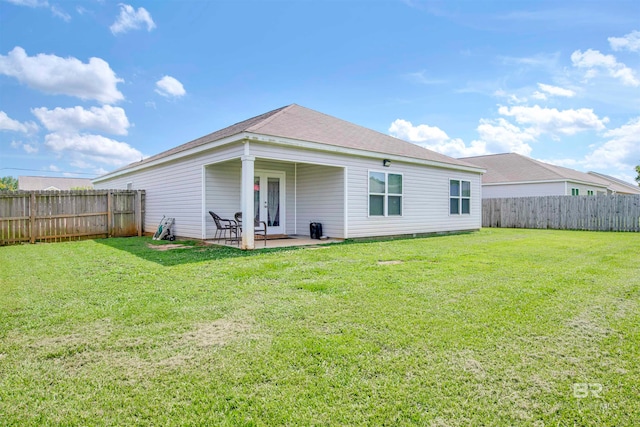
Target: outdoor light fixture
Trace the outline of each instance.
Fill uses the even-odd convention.
[[[389,159],[384,159],[383,162],[383,166],[385,167],[389,167],[391,164],[391,160]]]

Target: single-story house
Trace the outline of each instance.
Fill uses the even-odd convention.
[[[18,190],[38,190],[59,191],[63,191],[75,189],[89,189],[93,188],[91,179],[85,178],[52,177],[39,176],[18,176]]]
[[[216,229],[208,211],[212,211],[224,218],[232,218],[239,210],[244,218],[255,218],[267,222],[269,234],[307,236],[311,222],[322,223],[324,236],[341,239],[470,230],[481,228],[481,179],[483,168],[426,149],[416,145],[298,105],[292,104],[246,120],[96,178],[93,182],[96,189],[145,189],[145,232],[152,232],[163,215],[176,218],[175,232],[178,236],[211,240]],[[241,248],[254,249],[254,235],[243,232]]]
[[[614,177],[604,174],[592,171],[589,171],[588,174],[594,177],[606,182],[608,186],[609,192],[614,194],[629,195],[635,195],[640,194],[640,186],[632,184]]]
[[[575,170],[546,163],[515,153],[498,154],[461,158],[465,161],[487,170],[482,179],[482,198],[520,197],[561,195],[602,195],[611,194],[610,184],[603,179]]]

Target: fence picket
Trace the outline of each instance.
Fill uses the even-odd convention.
[[[552,196],[482,199],[482,221],[483,227],[558,229],[598,231],[619,231],[640,232],[640,195],[609,195],[605,196]]]
[[[0,192],[0,245],[28,242],[49,242],[71,240],[93,237],[120,237],[141,235],[143,227],[145,192],[128,190],[73,190],[71,191],[30,191]],[[114,222],[118,224],[115,228]],[[117,202],[113,203],[114,198]]]

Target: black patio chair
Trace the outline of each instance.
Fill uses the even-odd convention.
[[[259,221],[254,219],[254,235],[261,235],[264,241],[264,246],[266,247],[268,235],[267,234],[267,225],[265,221]],[[236,212],[234,216],[238,227],[241,233],[242,231],[242,212]]]
[[[221,218],[220,216],[211,211],[209,213],[213,219],[215,223],[216,227],[216,232],[213,239],[220,241],[223,237],[225,239],[225,243],[230,242],[239,242],[238,233],[238,224],[233,220]]]

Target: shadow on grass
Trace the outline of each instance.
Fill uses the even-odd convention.
[[[143,259],[165,266],[173,266],[177,265],[230,258],[249,257],[278,252],[296,250],[301,248],[291,247],[245,251],[230,247],[205,244],[199,241],[189,240],[177,240],[173,242],[165,241],[155,241],[150,237],[125,237],[117,238],[94,239],[95,242],[126,252]],[[172,245],[181,245],[184,247],[172,247]]]
[[[95,242],[120,250],[125,251],[140,258],[165,266],[173,266],[177,265],[230,258],[251,257],[280,252],[300,250],[312,247],[307,246],[258,249],[251,251],[245,251],[232,247],[213,245],[208,245],[196,240],[156,241],[149,237],[125,237],[117,238],[94,239]],[[342,245],[365,245],[393,241],[410,240],[474,233],[462,231],[464,232],[432,233],[415,236],[399,236],[377,237],[362,239],[347,239],[340,243],[333,243],[329,246]],[[176,247],[172,245],[182,245],[182,247]]]

